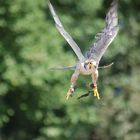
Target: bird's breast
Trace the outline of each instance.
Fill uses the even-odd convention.
[[[80,64],[78,68],[80,73],[81,74],[85,75],[89,75],[93,73],[94,72],[93,69],[85,69],[84,64]]]

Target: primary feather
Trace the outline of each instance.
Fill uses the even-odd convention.
[[[50,10],[55,22],[56,27],[61,34],[69,44],[72,48],[75,53],[80,61],[84,60],[85,58],[82,53],[80,49],[73,39],[72,38],[68,33],[69,32],[66,32],[61,22],[54,9],[52,5],[49,0],[48,1],[48,5]]]
[[[96,61],[98,64],[100,60],[103,55],[110,44],[116,36],[118,32],[118,24],[117,7],[117,0],[113,0],[113,1],[110,8],[109,8],[108,12],[106,16],[106,25],[104,29],[99,33],[96,36],[96,40],[92,47],[90,49],[86,54],[86,56],[88,59],[92,59]]]
[[[69,66],[65,67],[52,67],[48,69],[50,70],[75,70],[76,66]]]

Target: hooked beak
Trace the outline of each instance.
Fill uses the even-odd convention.
[[[84,67],[87,71],[87,65],[89,65],[89,69],[93,68],[92,67],[92,63],[86,63],[85,62]]]
[[[92,68],[92,64],[90,62],[89,67],[90,70]]]

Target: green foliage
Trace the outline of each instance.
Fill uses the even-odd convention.
[[[110,139],[117,140],[139,140],[140,136],[140,107],[139,99],[140,85],[140,71],[139,73],[140,63],[139,55],[140,49],[139,45],[140,31],[139,24],[140,14],[138,13],[140,4],[139,0],[131,0],[119,1],[119,12],[120,30],[118,35],[105,54],[101,61],[101,65],[114,61],[115,64],[110,69],[100,70],[100,76],[98,82],[99,90],[101,94],[101,100],[99,101],[92,96],[79,100],[75,98],[87,92],[86,84],[92,79],[82,76],[78,79],[76,95],[66,103],[65,96],[69,86],[69,80],[72,72],[66,71],[51,71],[47,68],[54,66],[66,66],[73,65],[77,62],[75,55],[63,38],[57,31],[47,6],[47,1],[43,0],[0,0],[0,60],[1,64],[0,69],[0,119],[1,139],[8,140],[59,140],[67,139],[76,140],[106,140]],[[85,52],[94,40],[94,35],[102,29],[104,25],[105,14],[110,3],[102,0],[95,1],[93,0],[60,0],[52,2],[66,29],[74,38],[84,52]]]

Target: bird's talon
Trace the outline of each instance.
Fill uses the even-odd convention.
[[[93,93],[95,97],[96,96],[99,100],[100,98],[96,85],[93,89]]]
[[[68,100],[71,95],[72,98],[72,94],[74,93],[74,88],[70,88],[66,96],[66,100]]]

